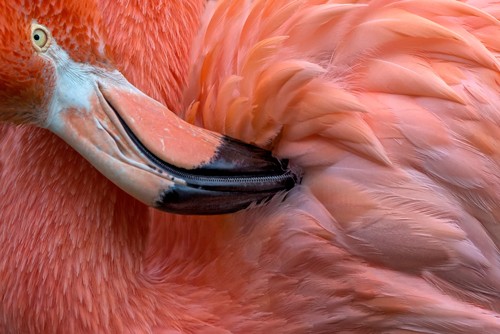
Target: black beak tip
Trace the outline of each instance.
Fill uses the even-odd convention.
[[[238,178],[238,183],[230,178],[228,183],[218,181],[216,182],[206,182],[200,183],[196,182],[184,184],[176,184],[163,191],[155,206],[158,209],[172,213],[192,215],[209,215],[233,213],[242,210],[246,209],[254,205],[258,206],[267,202],[276,194],[285,192],[290,190],[301,181],[302,177],[301,173],[295,168],[289,168],[288,161],[275,159],[280,162],[280,174],[275,170],[269,175],[254,177],[256,176]],[[210,176],[202,178],[206,181],[212,180]]]
[[[271,183],[268,181],[257,184],[246,185],[243,180],[240,185],[210,186],[204,187],[199,184],[189,184],[183,185],[177,184],[163,191],[155,206],[159,210],[180,214],[195,215],[209,215],[233,213],[242,210],[246,209],[253,205],[258,205],[266,203],[276,194],[285,192],[291,190],[295,185],[301,181],[301,174],[288,169],[278,177],[280,178]]]
[[[191,170],[181,169],[164,162],[148,152],[148,156],[170,175],[184,181],[186,183],[177,183],[162,191],[154,206],[158,209],[173,213],[195,215],[207,215],[231,213],[245,209],[255,204],[261,204],[266,202],[276,194],[292,189],[301,179],[301,175],[296,168],[291,168],[287,159],[280,160],[274,157],[271,152],[228,137],[223,137],[222,142],[212,160]]]

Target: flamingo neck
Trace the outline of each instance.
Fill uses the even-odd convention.
[[[154,10],[148,2],[138,0],[118,0],[116,1],[102,1],[100,5],[103,13],[110,13],[103,17],[103,21],[109,54],[113,55],[115,64],[131,83],[153,98],[165,104],[172,110],[178,112],[181,106],[182,92],[186,84],[189,70],[189,58],[193,41],[199,30],[200,20],[207,0],[160,0],[155,2]]]
[[[5,173],[1,174],[0,205],[2,216],[0,223],[0,250],[2,257],[0,264],[0,295],[10,306],[0,312],[8,318],[13,328],[24,328],[26,332],[49,332],[60,323],[74,324],[76,333],[84,329],[82,324],[72,323],[73,319],[86,315],[94,319],[96,310],[100,310],[100,325],[111,324],[113,319],[108,312],[119,303],[126,304],[128,290],[139,282],[137,273],[141,270],[142,260],[148,229],[149,214],[147,208],[117,188],[94,169],[80,156],[58,138],[44,130],[3,125],[0,129],[3,144],[0,148],[0,165]],[[47,309],[48,304],[61,309],[54,310]],[[36,323],[38,328],[25,328]],[[74,300],[81,301],[75,309]],[[34,323],[27,319],[38,319]]]

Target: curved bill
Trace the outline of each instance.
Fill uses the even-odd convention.
[[[297,175],[289,169],[287,161],[274,158],[270,152],[239,141],[186,123],[171,112],[164,106],[142,93],[121,77],[117,79],[109,76],[99,76],[91,90],[89,106],[63,107],[50,121],[48,127],[77,150],[108,178],[128,193],[150,206],[169,212],[185,214],[218,214],[234,212],[265,201],[277,193],[291,189],[298,180]]]

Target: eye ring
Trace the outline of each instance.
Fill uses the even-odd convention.
[[[38,24],[32,24],[31,29],[31,41],[32,45],[37,52],[45,52],[49,47],[51,43],[51,39],[52,39],[50,32],[45,26]]]

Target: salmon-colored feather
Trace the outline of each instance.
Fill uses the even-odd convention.
[[[500,333],[500,1],[407,0],[403,1],[254,0],[176,1],[131,1],[99,2],[104,24],[103,39],[119,70],[139,88],[179,112],[188,121],[270,149],[303,171],[302,183],[286,195],[279,195],[264,206],[228,216],[186,217],[157,212],[138,203],[101,176],[65,144],[41,130],[1,126],[0,165],[2,185],[0,189],[0,297],[0,332],[10,333],[133,332],[150,333]]]
[[[281,29],[259,30],[270,17],[258,21],[251,12],[252,25],[257,32],[246,39],[256,39],[255,46],[278,37],[282,47],[270,49],[262,60],[245,57],[245,48],[233,48],[239,57],[247,59],[243,68],[230,66],[247,89],[233,91],[233,99],[243,97],[254,103],[249,111],[239,110],[252,119],[245,120],[257,134],[253,135],[248,131],[231,133],[251,142],[264,133],[268,142],[273,138],[268,121],[276,122],[274,136],[279,134],[278,151],[308,166],[313,160],[323,167],[328,160],[332,166],[306,177],[305,182],[332,216],[332,225],[341,224],[337,233],[344,247],[371,261],[378,261],[399,270],[425,271],[432,281],[448,280],[446,289],[468,300],[477,298],[482,305],[497,308],[499,295],[498,274],[497,224],[483,215],[493,215],[497,193],[496,178],[498,167],[490,159],[496,155],[496,145],[485,137],[496,132],[493,128],[465,131],[465,124],[482,124],[486,118],[499,125],[490,118],[498,115],[499,65],[497,52],[499,43],[486,37],[484,31],[500,34],[500,27],[494,15],[467,4],[451,1],[438,1],[435,7],[419,1],[388,2],[376,1],[368,6],[329,4],[307,7],[306,2],[295,3],[299,17],[291,15],[288,21],[277,15]],[[293,85],[296,71],[305,60],[323,69],[312,74],[304,86]],[[354,153],[359,158],[322,149],[321,136],[343,151]],[[467,279],[459,280],[443,273],[458,271]],[[344,195],[334,195],[338,192],[353,192],[351,202],[346,204]],[[225,109],[216,109],[215,116],[224,117]],[[260,2],[256,0],[251,10],[260,10]],[[349,94],[354,106],[341,98]],[[251,89],[253,80],[262,89]],[[273,89],[269,77],[279,83]],[[284,90],[288,82],[294,87],[290,91]],[[491,239],[488,243],[478,242],[481,238]],[[331,182],[345,182],[343,188]],[[406,190],[415,189],[413,193],[403,195]],[[467,207],[464,212],[457,211],[457,207]],[[379,168],[372,163],[388,164]],[[222,14],[223,1],[217,11]],[[240,16],[232,20],[246,20]],[[368,201],[362,204],[366,194]],[[224,55],[223,62],[230,60]],[[200,108],[199,115],[206,113]],[[477,119],[472,123],[466,119]]]

